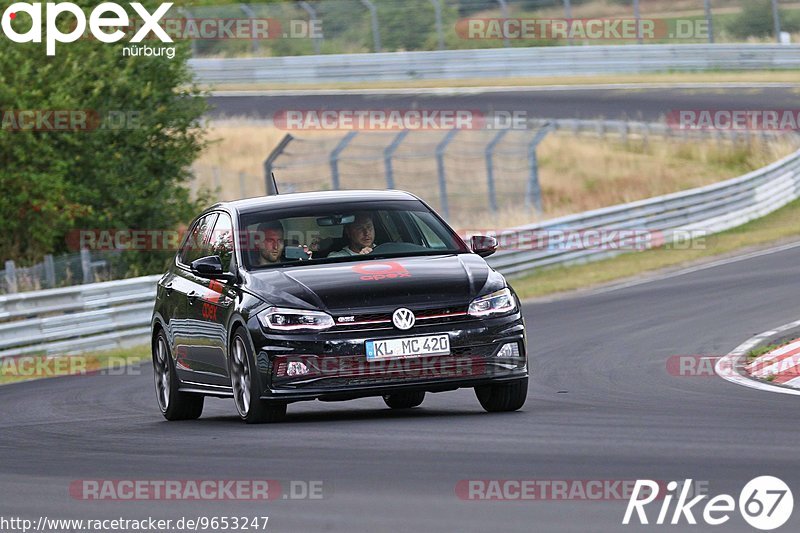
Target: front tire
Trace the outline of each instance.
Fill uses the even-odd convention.
[[[413,391],[409,392],[404,392],[391,394],[383,396],[383,399],[387,406],[393,409],[407,409],[419,406],[424,401],[425,395],[425,391]]]
[[[248,338],[240,327],[233,336],[229,361],[229,367],[235,405],[241,419],[248,424],[253,424],[282,421],[285,417],[287,408],[286,403],[278,403],[261,400],[257,375],[252,371],[256,367],[254,363],[253,351]]]
[[[204,404],[204,396],[196,394],[179,392],[179,382],[168,346],[166,335],[163,330],[160,330],[153,345],[153,355],[154,377],[157,400],[162,415],[169,421],[197,419],[201,416]]]
[[[488,412],[504,412],[515,411],[521,408],[524,404],[527,397],[528,383],[528,377],[510,382],[486,385],[475,387],[475,391],[477,398],[484,410]]]

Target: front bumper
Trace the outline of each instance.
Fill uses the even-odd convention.
[[[255,319],[248,325],[254,342],[262,399],[292,402],[311,399],[340,400],[415,390],[435,392],[525,378],[528,374],[525,328],[521,314],[517,313],[497,318],[471,318],[455,323],[417,326],[407,331],[399,331],[393,328],[378,328],[371,330],[339,331],[331,330],[317,333],[276,335],[264,331]],[[367,340],[410,337],[447,333],[450,339],[451,356],[428,356],[372,362],[367,362],[365,344]],[[310,374],[288,377],[286,370],[289,361],[300,361],[310,369]],[[497,352],[506,343],[516,343],[520,355],[511,357],[498,357]]]

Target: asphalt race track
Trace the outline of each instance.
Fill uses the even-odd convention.
[[[341,93],[275,96],[260,96],[252,95],[211,97],[209,101],[213,107],[211,116],[241,116],[269,119],[279,110],[305,110],[341,109],[348,110],[397,109],[477,110],[487,113],[495,111],[525,111],[528,117],[553,118],[598,118],[654,121],[674,110],[722,109],[727,110],[794,109],[798,98],[797,88],[781,87],[747,88],[705,88],[623,89],[534,89],[516,88],[501,92],[451,93],[437,95],[413,94],[353,94]]]
[[[533,370],[528,402],[520,413],[484,414],[470,390],[430,395],[421,407],[405,413],[390,412],[378,398],[331,404],[317,402],[291,405],[285,424],[247,427],[239,422],[231,400],[208,400],[204,417],[194,422],[168,423],[158,413],[149,366],[138,375],[62,378],[0,387],[0,487],[0,516],[79,518],[215,516],[270,516],[269,532],[466,531],[605,532],[636,531],[753,531],[736,511],[725,526],[620,526],[627,501],[589,501],[500,502],[459,500],[454,489],[461,479],[632,480],[707,480],[710,494],[738,494],[747,481],[761,475],[778,475],[799,493],[800,463],[797,459],[797,398],[739,387],[716,377],[681,377],[668,374],[665,361],[674,354],[723,355],[753,334],[798,318],[799,247],[789,250],[623,289],[525,305]],[[326,498],[318,500],[260,502],[82,501],[69,497],[70,482],[87,479],[233,479],[322,480]],[[799,512],[780,531],[799,531]],[[648,516],[654,520],[659,508],[653,507]]]

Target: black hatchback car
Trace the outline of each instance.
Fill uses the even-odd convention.
[[[205,396],[233,397],[240,417],[247,423],[277,421],[285,416],[288,403],[314,399],[332,401],[380,395],[391,409],[411,408],[421,404],[426,393],[473,387],[480,403],[486,411],[513,411],[522,407],[527,396],[528,372],[525,331],[519,300],[504,278],[482,259],[495,251],[498,242],[492,237],[472,237],[471,248],[429,207],[414,195],[399,191],[346,191],[279,195],[216,204],[196,217],[167,273],[159,280],[152,324],[152,343],[157,401],[167,420],[192,419],[201,416]]]

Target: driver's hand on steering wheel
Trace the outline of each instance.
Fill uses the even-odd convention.
[[[368,247],[364,247],[360,252],[357,252],[361,255],[365,255],[370,253],[373,251],[373,247],[367,246]]]

